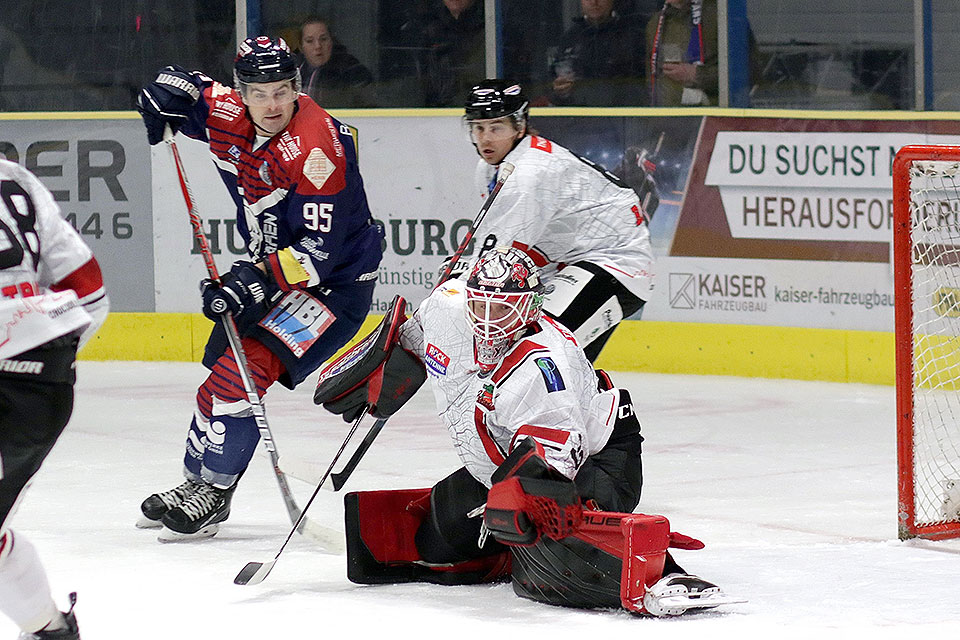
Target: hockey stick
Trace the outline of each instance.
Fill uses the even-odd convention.
[[[365,454],[387,421],[387,418],[379,418],[372,426],[363,439],[351,458],[341,471],[331,475],[331,479],[333,487],[333,491],[338,491],[342,488]]]
[[[499,168],[497,181],[489,196],[485,201],[463,239],[455,252],[448,262],[434,289],[435,290],[450,278],[453,269],[474,237],[476,231],[503,185],[515,168],[512,163],[502,163]],[[353,455],[341,471],[332,475],[333,491],[339,491],[343,486],[380,432],[386,422],[385,418],[376,420]]]
[[[268,452],[279,487],[290,519],[302,527],[301,533],[308,534],[307,523],[295,501],[284,474],[278,465],[278,455],[270,429],[252,377],[236,324],[232,314],[227,312],[222,315],[223,325],[231,348],[237,362],[239,373],[261,437]],[[219,282],[220,277],[204,231],[202,220],[196,208],[195,199],[188,181],[172,130],[167,125],[163,138],[171,150],[179,183],[188,213],[195,241],[197,242],[210,279]],[[331,552],[340,552],[342,548],[339,532],[309,523],[309,534],[320,542]]]
[[[248,562],[235,578],[234,583],[238,585],[253,585],[262,582],[272,570],[284,549],[305,518],[305,514],[320,491],[327,478],[331,473],[334,466],[339,459],[358,427],[366,412],[362,412],[355,420],[349,432],[305,506],[303,511],[277,552],[273,560],[264,563],[258,562]]]

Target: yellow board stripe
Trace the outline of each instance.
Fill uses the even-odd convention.
[[[624,321],[605,348],[596,366],[614,371],[780,378],[878,384],[894,384],[894,340],[893,333],[742,325]],[[102,329],[80,354],[83,360],[142,360],[199,361],[212,324],[200,314],[146,313],[111,313]],[[357,336],[364,336],[376,327],[383,316],[369,316]]]

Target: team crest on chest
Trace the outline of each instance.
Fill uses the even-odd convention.
[[[490,411],[495,409],[493,397],[495,388],[495,385],[489,383],[484,385],[478,395],[477,402],[480,406]]]
[[[264,159],[259,170],[259,174],[261,178],[267,185],[272,186],[272,181],[269,170],[268,162]]]

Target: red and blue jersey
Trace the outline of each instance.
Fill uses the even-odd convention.
[[[332,117],[309,97],[300,94],[291,121],[283,131],[258,144],[256,131],[238,92],[198,74],[202,94],[187,123],[179,130],[184,134],[208,143],[220,174],[238,208],[238,229],[253,260],[283,264],[285,273],[290,273],[290,264],[302,276],[291,281],[295,286],[328,288],[375,279],[382,254],[382,232],[372,219],[359,169],[355,130]]]

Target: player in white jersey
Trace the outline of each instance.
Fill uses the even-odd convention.
[[[52,599],[44,567],[30,541],[10,528],[10,521],[24,490],[61,434],[72,413],[76,349],[94,334],[106,317],[109,306],[98,263],[77,233],[61,216],[50,192],[27,170],[11,162],[0,160],[0,609],[23,630],[22,639],[73,640],[80,638],[72,609],[76,594],[71,594],[71,609],[62,614]]]
[[[541,312],[544,290],[537,265],[518,248],[500,247],[487,252],[474,266],[467,280],[451,280],[438,287],[406,322],[394,312],[376,334],[323,372],[314,400],[348,419],[370,406],[375,417],[388,417],[429,376],[440,415],[464,466],[429,489],[349,493],[347,499],[348,578],[359,583],[425,581],[452,584],[483,582],[511,575],[517,595],[553,604],[584,607],[619,607],[659,615],[676,615],[721,595],[716,585],[686,574],[666,551],[666,547],[700,548],[703,543],[670,533],[663,516],[629,515],[639,502],[642,483],[640,427],[627,390],[613,388],[606,374],[595,371],[571,333]],[[622,568],[639,555],[650,560],[627,588],[621,589]],[[658,544],[638,533],[654,525],[664,528]],[[389,350],[390,334],[399,333],[399,348]],[[657,599],[668,591],[674,599],[668,608]],[[383,359],[369,358],[377,350],[388,354]]]
[[[547,292],[543,310],[574,333],[590,360],[594,361],[620,321],[641,311],[651,292],[653,258],[646,215],[635,192],[617,176],[550,140],[534,134],[528,127],[528,102],[520,86],[500,79],[486,79],[472,89],[466,102],[464,118],[471,140],[480,156],[476,171],[476,190],[482,198],[488,197],[501,163],[508,162],[515,167],[479,228],[480,254],[498,245],[511,245],[526,250],[541,268]]]

